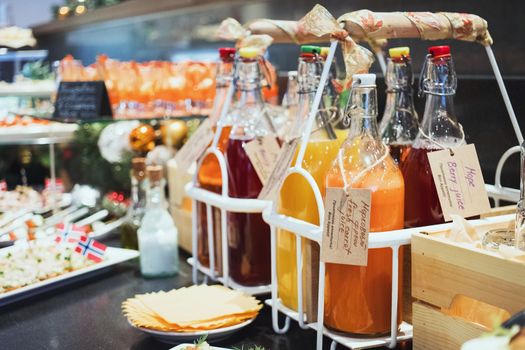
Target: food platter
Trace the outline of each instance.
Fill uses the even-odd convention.
[[[17,301],[27,298],[79,281],[83,280],[105,271],[109,268],[115,265],[135,258],[139,256],[139,251],[119,248],[108,247],[105,253],[104,260],[98,263],[62,274],[55,277],[50,278],[19,288],[0,294],[0,307],[4,306]],[[0,257],[4,257],[15,249],[19,249],[18,245],[5,248],[0,251]]]
[[[244,322],[231,326],[210,330],[191,332],[169,332],[159,331],[141,327],[137,327],[128,321],[133,327],[140,330],[145,333],[150,335],[161,342],[169,344],[178,344],[182,342],[193,342],[202,336],[207,335],[207,341],[213,341],[215,342],[226,338],[239,331],[253,322],[255,317]],[[212,349],[224,349],[215,347]],[[174,349],[181,349],[179,346]]]

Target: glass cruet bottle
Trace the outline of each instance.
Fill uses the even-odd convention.
[[[228,90],[233,80],[234,61],[236,48],[219,48],[219,54],[220,58],[217,64],[216,79],[216,94],[212,111],[209,117],[216,131],[216,126],[220,125],[222,129],[217,146],[220,151],[224,153],[227,146],[229,134],[231,130],[231,120],[228,116],[223,120],[219,120],[221,112],[227,97]],[[220,194],[222,190],[222,175],[218,160],[214,155],[207,155],[203,160],[198,171],[197,182],[198,187]],[[206,207],[205,203],[199,202],[197,205],[197,212],[198,258],[200,264],[206,267],[210,266],[210,257],[208,249],[208,226]],[[214,265],[217,273],[222,273],[222,251],[221,228],[221,218],[220,209],[213,207],[211,211],[214,239]]]
[[[353,83],[347,110],[352,120],[349,133],[330,169],[326,178],[326,186],[345,189],[357,188],[371,190],[370,232],[397,230],[403,228],[404,194],[404,182],[401,172],[390,155],[386,146],[380,140],[377,123],[377,96],[374,74],[358,74],[353,76]],[[374,336],[390,332],[391,321],[392,250],[387,248],[369,249],[367,266],[357,266],[326,263],[325,298],[325,326],[335,330],[362,336]],[[398,325],[401,320],[401,306],[399,302]],[[400,297],[403,277],[399,276]]]
[[[173,219],[166,207],[165,194],[164,190],[165,184],[163,177],[163,168],[160,166],[147,166],[148,183],[146,211],[140,227],[138,231],[138,237],[140,256],[140,264],[141,272],[144,277],[163,277],[172,276],[177,273],[179,268],[178,249],[178,231],[174,224]]]
[[[137,231],[141,224],[141,222],[145,212],[146,200],[146,159],[141,157],[136,157],[132,159],[131,174],[131,198],[132,202],[126,215],[125,221],[120,228],[121,247],[128,249],[138,249],[138,244]]]
[[[457,81],[449,46],[436,46],[430,48],[421,76],[420,90],[426,95],[425,110],[418,134],[410,151],[401,168],[405,179],[406,187],[405,212],[405,227],[416,227],[443,223],[444,219],[428,160],[427,153],[447,148],[452,149],[465,143],[464,133],[456,118],[453,99],[456,91]]]
[[[411,65],[410,52],[409,47],[398,47],[389,49],[389,55],[385,80],[387,86],[386,95],[387,93],[385,109],[380,125],[380,134],[384,143],[389,146],[390,153],[398,165],[405,159],[418,133],[419,127],[418,116],[414,107],[412,83],[413,85],[413,77]]]
[[[239,57],[236,64],[235,77],[237,100],[231,112],[233,123],[225,155],[228,174],[228,196],[235,198],[257,198],[262,188],[262,184],[244,148],[245,144],[259,137],[276,134],[271,119],[267,113],[261,90],[261,78],[260,63],[262,59],[259,49],[253,48],[241,48],[239,52]],[[242,285],[249,286],[266,285],[270,283],[270,227],[263,221],[261,213],[244,213],[228,212],[227,221],[228,228],[229,270],[232,280]]]

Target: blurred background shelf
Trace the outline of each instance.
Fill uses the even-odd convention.
[[[89,12],[81,16],[75,16],[60,20],[56,20],[43,24],[35,26],[32,28],[35,35],[45,35],[55,33],[66,32],[76,28],[102,22],[111,21],[155,14],[165,16],[173,12],[189,9],[202,8],[208,5],[214,5],[238,3],[247,3],[248,1],[239,0],[235,1],[226,1],[222,0],[218,1],[210,0],[156,0],[152,1],[134,0],[129,0],[118,4],[97,9]]]

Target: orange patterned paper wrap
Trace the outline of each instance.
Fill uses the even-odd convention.
[[[437,13],[425,12],[374,12],[367,10],[361,10],[343,14],[337,21],[343,24],[344,28],[355,41],[368,41],[374,49],[385,44],[385,39],[398,38],[420,38],[424,40],[453,39],[476,42],[485,45],[492,45],[492,39],[488,30],[488,23],[482,18],[474,14],[441,12]],[[252,34],[266,34],[272,37],[276,43],[295,43],[300,44],[326,42],[330,39],[329,33],[320,37],[302,30],[298,21],[259,19],[250,22],[244,27],[239,24],[243,31]],[[221,35],[222,39],[226,39],[225,35]]]

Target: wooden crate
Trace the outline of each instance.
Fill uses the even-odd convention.
[[[431,232],[427,234],[414,234],[412,238],[412,297],[417,300],[413,305],[414,349],[459,349],[464,342],[480,335],[492,327],[486,323],[492,323],[491,315],[496,315],[501,320],[525,308],[525,263],[506,259],[495,253],[449,241],[444,236],[444,232]],[[512,221],[512,216],[475,220],[473,225],[481,230],[505,227]],[[468,308],[457,309],[458,300],[471,303]],[[473,314],[476,318],[473,322]]]

